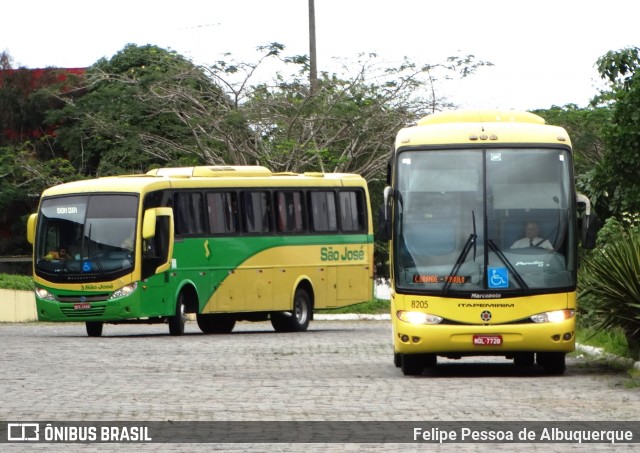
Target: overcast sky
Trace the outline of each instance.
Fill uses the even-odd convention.
[[[473,54],[479,59],[492,62],[495,66],[482,68],[472,77],[446,83],[439,93],[462,107],[478,108],[533,109],[574,103],[584,107],[602,85],[594,65],[597,59],[608,51],[640,45],[640,3],[636,0],[315,0],[317,48],[319,70],[336,71],[334,57],[355,60],[358,53],[374,52],[391,65],[406,56],[416,63],[438,63],[448,56]],[[7,51],[14,59],[14,66],[39,67],[86,67],[103,57],[109,58],[128,43],[156,45],[174,50],[201,64],[213,63],[228,52],[245,61],[255,60],[257,46],[272,42],[284,43],[287,55],[308,54],[308,0],[1,0],[0,51]]]

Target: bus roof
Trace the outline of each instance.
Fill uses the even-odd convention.
[[[477,123],[498,122],[515,122],[522,123],[545,124],[545,120],[538,115],[528,112],[493,110],[454,110],[435,113],[422,118],[416,123],[419,125],[424,125],[442,123],[460,123],[473,122]]]
[[[490,110],[459,110],[435,113],[420,119],[415,126],[407,127],[400,130],[396,138],[396,148],[409,146],[432,145],[478,144],[482,143],[505,144],[537,143],[571,145],[567,132],[562,127],[547,125],[542,117],[529,112]]]
[[[191,188],[189,189],[228,187],[322,187],[361,186],[366,184],[360,175],[348,173],[274,173],[265,167],[257,166],[197,166],[153,169],[146,174],[113,176],[71,182],[51,187],[43,192],[42,196],[55,196],[72,194],[105,192],[136,193],[165,189]]]
[[[217,177],[240,176],[246,177],[249,176],[271,176],[272,172],[267,168],[263,166],[198,166],[194,167],[185,167],[163,168],[154,169],[147,172],[148,175],[163,176],[204,177]]]

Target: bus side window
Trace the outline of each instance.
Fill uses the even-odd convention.
[[[365,214],[363,206],[363,200],[362,193],[357,191],[343,191],[339,193],[341,230],[347,232],[363,232],[365,227]]]
[[[310,192],[310,207],[312,227],[313,231],[326,232],[337,232],[338,228],[337,223],[337,213],[335,199],[335,193],[326,191]]]
[[[176,192],[174,198],[174,210],[176,218],[175,225],[176,231],[176,235],[191,234],[202,234],[204,230],[203,203],[202,194],[197,192]]]
[[[235,192],[213,192],[207,194],[207,210],[209,218],[209,223],[212,234],[223,234],[234,233],[238,231],[238,221],[237,196]]]
[[[269,201],[269,197],[267,192],[245,192],[243,198],[243,204],[245,220],[245,230],[249,233],[267,233],[271,231],[271,211]]]
[[[298,191],[294,192],[277,192],[276,199],[277,226],[279,232],[299,233],[305,230],[302,201],[303,197],[301,192]]]

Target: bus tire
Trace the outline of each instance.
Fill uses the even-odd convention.
[[[424,362],[423,356],[420,354],[413,354],[409,355],[403,354],[401,360],[401,368],[404,375],[407,376],[421,375],[425,367]]]
[[[175,314],[168,318],[169,330],[170,335],[175,336],[180,336],[184,334],[186,317],[185,306],[185,297],[183,292],[181,292],[176,303]]]
[[[394,353],[394,364],[397,368],[401,367],[402,361],[402,355],[399,353]]]
[[[529,367],[534,365],[535,361],[535,354],[532,352],[523,352],[521,353],[516,353],[513,358],[515,367]]]
[[[224,314],[202,314],[198,313],[196,316],[198,326],[204,334],[226,334],[231,332],[235,326],[236,320],[233,316]]]
[[[103,328],[103,322],[86,322],[86,331],[88,336],[91,337],[100,337],[102,336]]]
[[[566,354],[562,352],[542,352],[537,354],[536,358],[537,364],[543,368],[545,374],[550,375],[561,375],[565,372],[566,368],[566,364],[565,360]]]
[[[271,321],[272,325],[277,332],[299,332],[306,331],[308,327],[311,318],[312,308],[311,298],[306,290],[302,288],[298,288],[295,292],[293,302],[293,308],[291,312],[280,312],[271,314]]]
[[[437,355],[435,354],[424,354],[423,358],[424,362],[423,363],[425,368],[429,368],[437,366]]]

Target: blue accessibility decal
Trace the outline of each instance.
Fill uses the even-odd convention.
[[[508,288],[509,286],[508,270],[504,267],[488,267],[488,284],[489,288],[493,289]]]

